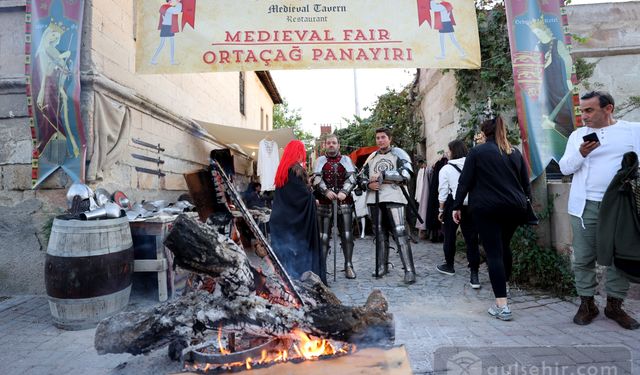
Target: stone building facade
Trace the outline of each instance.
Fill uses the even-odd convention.
[[[640,1],[579,5],[571,5],[567,7],[570,32],[586,40],[583,44],[574,42],[572,56],[585,58],[587,62],[597,63],[593,75],[589,80],[589,87],[581,87],[581,93],[591,89],[606,89],[613,95],[618,104],[622,104],[632,96],[640,96]],[[420,111],[425,123],[422,148],[428,163],[435,162],[439,157],[439,152],[446,148],[446,144],[457,136],[458,124],[462,115],[455,109],[455,100],[456,84],[453,72],[444,73],[440,70],[428,69],[420,69],[417,86],[422,97]],[[640,121],[640,108],[625,114],[624,119],[631,121]]]
[[[103,187],[109,191],[122,190],[134,201],[160,199],[174,200],[187,189],[182,174],[206,166],[210,150],[225,147],[215,139],[216,135],[205,132],[192,120],[258,130],[271,130],[273,106],[282,101],[269,72],[237,72],[167,75],[143,75],[135,73],[135,2],[131,0],[86,0],[82,34],[81,64],[81,113],[87,137],[87,182],[92,188]],[[72,181],[60,170],[35,189],[31,190],[31,140],[27,113],[25,63],[25,0],[0,0],[0,146],[0,279],[0,293],[44,293],[43,269],[50,219],[66,208],[66,189]],[[122,124],[117,133],[119,141],[109,143],[96,117],[98,106],[107,107],[122,114]],[[165,161],[160,166],[134,158],[132,154],[160,158]],[[161,168],[163,176],[139,172],[135,167]],[[134,139],[162,146],[162,152],[134,143]],[[98,149],[106,145],[111,148],[106,151]]]
[[[581,93],[600,89],[609,91],[615,99],[617,105],[621,107],[633,96],[640,96],[640,1],[629,2],[571,5],[567,7],[569,31],[584,40],[584,43],[574,42],[571,56],[584,58],[588,62],[596,64],[592,77],[588,79],[588,83],[579,88]],[[423,137],[418,148],[425,156],[430,166],[441,157],[441,152],[446,149],[446,145],[458,135],[458,125],[463,115],[455,107],[456,80],[452,71],[445,73],[439,70],[427,69],[419,69],[417,87],[422,100],[419,107],[420,114],[424,119]],[[540,234],[548,239],[550,244],[559,251],[567,253],[570,249],[572,238],[567,206],[570,184],[559,181],[547,181],[546,189],[539,188],[535,190],[546,194],[553,202],[553,210],[548,225]],[[630,111],[624,111],[622,118],[629,121],[640,121],[640,107]],[[640,289],[635,288],[630,295],[634,298],[640,298]],[[546,201],[543,194],[533,198],[540,202]]]

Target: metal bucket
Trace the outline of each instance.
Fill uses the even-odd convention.
[[[127,218],[123,218],[88,221],[54,219],[45,260],[45,280],[50,309],[55,326],[69,330],[77,330],[95,327],[99,321],[122,310],[128,305],[134,261],[133,244],[129,224]]]

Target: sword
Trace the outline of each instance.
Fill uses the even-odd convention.
[[[375,278],[379,278],[379,267],[380,261],[379,256],[382,252],[381,246],[384,245],[380,243],[380,239],[381,235],[380,232],[381,228],[380,217],[380,213],[379,190],[375,190],[375,224],[375,268],[374,275],[375,273]]]
[[[336,273],[337,251],[337,246],[338,226],[337,222],[338,218],[338,204],[337,200],[333,200],[333,230],[332,228],[333,234],[333,248],[334,246],[333,253],[333,277],[334,283],[336,280]]]
[[[409,195],[404,186],[400,185],[400,188],[407,201],[407,204],[410,209],[415,216],[416,216],[418,220],[421,224],[425,224],[419,213],[419,211],[415,204],[413,200]]]

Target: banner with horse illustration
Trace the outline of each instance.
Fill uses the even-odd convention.
[[[570,52],[571,36],[566,32],[567,18],[563,0],[514,0],[505,2],[511,51],[517,111],[523,145],[523,150],[529,162],[532,179],[542,174],[551,160],[560,160],[565,150],[567,139],[577,124],[575,107],[579,98],[574,92],[577,80]]]
[[[26,25],[26,54],[27,96],[33,146],[32,169],[32,188],[37,187],[60,167],[76,182],[83,180],[86,146],[85,133],[81,118],[80,107],[80,52],[84,1],[74,0],[31,0],[27,2]]]
[[[463,68],[472,69],[480,67],[480,49],[475,4],[469,0],[404,0],[382,1],[360,0],[311,2],[299,0],[246,1],[228,0],[205,1],[189,0],[146,0],[137,2],[136,73],[184,73],[222,71],[250,71],[280,69],[357,68]]]

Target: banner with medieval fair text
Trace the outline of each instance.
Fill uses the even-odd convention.
[[[571,37],[566,32],[567,18],[563,0],[513,0],[505,2],[511,51],[517,111],[524,151],[529,163],[532,179],[540,175],[552,159],[559,161],[564,152],[567,140],[577,124],[575,106],[578,100],[574,90],[576,82],[575,71],[570,53]]]
[[[59,168],[63,169],[74,182],[83,181],[86,148],[85,133],[81,118],[80,105],[80,52],[84,1],[70,0],[31,0],[27,2],[26,23],[26,52],[27,98],[33,144],[32,167],[32,188],[36,187]]]
[[[217,0],[213,1],[181,0],[146,0],[137,2],[136,71],[140,73],[177,73],[268,70],[273,69],[359,68],[480,68],[479,39],[474,2],[469,0],[404,0],[382,1],[361,0],[312,2],[300,0],[276,0],[272,1],[250,0]]]

